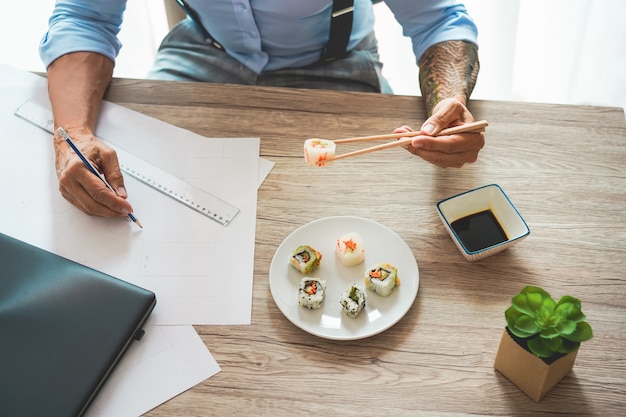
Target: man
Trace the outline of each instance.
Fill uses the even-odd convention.
[[[303,88],[317,88],[356,91],[391,92],[382,74],[373,28],[374,18],[371,0],[354,0],[354,7],[335,8],[335,17],[331,19],[334,3],[330,0],[189,0],[189,5],[180,0],[190,17],[174,27],[163,41],[150,74],[151,78]],[[48,31],[41,43],[40,52],[48,71],[48,88],[56,127],[62,126],[73,139],[79,149],[97,166],[118,195],[111,193],[100,180],[91,174],[58,134],[54,138],[57,172],[61,194],[70,202],[88,214],[110,217],[124,217],[132,212],[115,152],[94,136],[96,118],[103,95],[111,80],[115,59],[121,46],[117,38],[126,0],[57,0]],[[476,28],[464,6],[452,0],[385,0],[405,32],[412,39],[413,51],[420,69],[420,85],[429,116],[420,129],[422,134],[414,139],[407,150],[440,167],[459,167],[475,160],[484,143],[484,133],[470,133],[434,138],[442,128],[474,121],[466,106],[475,83],[479,68],[476,40]],[[352,26],[348,28],[345,49],[340,47],[343,37],[334,37],[339,19],[347,16],[352,18]],[[401,126],[395,132],[411,130],[409,126]]]

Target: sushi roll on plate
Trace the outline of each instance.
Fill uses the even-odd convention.
[[[340,303],[343,309],[350,318],[356,318],[365,306],[366,300],[366,293],[360,287],[354,284],[342,293],[340,299]]]
[[[298,301],[299,305],[308,309],[319,309],[322,305],[325,297],[326,283],[327,281],[309,277],[305,277],[301,279],[298,295]]]
[[[336,240],[335,251],[341,262],[345,266],[351,266],[359,264],[364,261],[365,255],[365,251],[362,238],[358,233],[352,232],[341,236]]]
[[[304,154],[307,165],[312,166],[323,166],[329,164],[332,159],[334,158],[336,150],[336,144],[332,141],[324,139],[312,138],[306,140],[304,143]]]
[[[323,255],[320,252],[308,245],[300,245],[292,253],[290,257],[290,264],[302,274],[309,274],[319,267]]]
[[[397,268],[390,264],[386,263],[378,263],[368,269],[365,279],[365,285],[367,289],[385,297],[391,294],[395,286],[401,285],[397,273]]]

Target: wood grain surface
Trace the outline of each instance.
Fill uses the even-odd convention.
[[[261,137],[261,156],[277,163],[259,190],[252,323],[248,326],[195,326],[223,371],[146,414],[150,416],[290,416],[301,415],[338,416],[543,416],[547,415],[606,416],[625,415],[626,398],[626,127],[623,110],[618,108],[482,101],[472,101],[469,107],[477,120],[487,119],[486,144],[477,162],[459,169],[439,169],[399,148],[349,158],[324,168],[310,168],[304,162],[302,146],[306,137],[338,138],[384,134],[401,125],[420,126],[425,114],[420,97],[115,79],[106,99],[208,137]],[[268,286],[268,272],[273,254],[283,239],[298,227],[318,218],[339,215],[354,215],[377,221],[397,232],[411,248],[419,266],[420,288],[412,308],[395,326],[375,336],[358,341],[332,341],[310,335],[289,322],[276,307]],[[504,324],[504,312],[512,298],[525,285],[540,285],[557,299],[566,294],[579,298],[596,337],[582,345],[573,370],[540,402],[533,401],[492,368]],[[436,212],[435,203],[450,196],[489,183],[499,183],[527,222],[532,234],[525,240],[500,254],[475,262],[466,261],[448,236]],[[359,144],[344,144],[341,152],[359,148]]]

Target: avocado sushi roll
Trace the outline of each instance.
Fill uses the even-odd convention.
[[[302,245],[297,247],[292,253],[290,259],[290,264],[295,268],[302,274],[309,274],[313,271],[319,267],[322,258],[322,254],[315,249],[310,246],[306,245]]]
[[[351,318],[356,318],[365,306],[366,300],[366,295],[364,291],[355,284],[354,284],[342,293],[340,299],[340,303],[347,315]]]

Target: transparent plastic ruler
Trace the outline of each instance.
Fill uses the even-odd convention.
[[[193,186],[149,163],[107,142],[105,143],[115,150],[123,172],[156,190],[199,213],[225,226],[229,224],[239,212],[238,208],[210,193]],[[27,101],[15,110],[15,115],[54,135],[54,123],[52,114],[50,110],[31,101]]]

